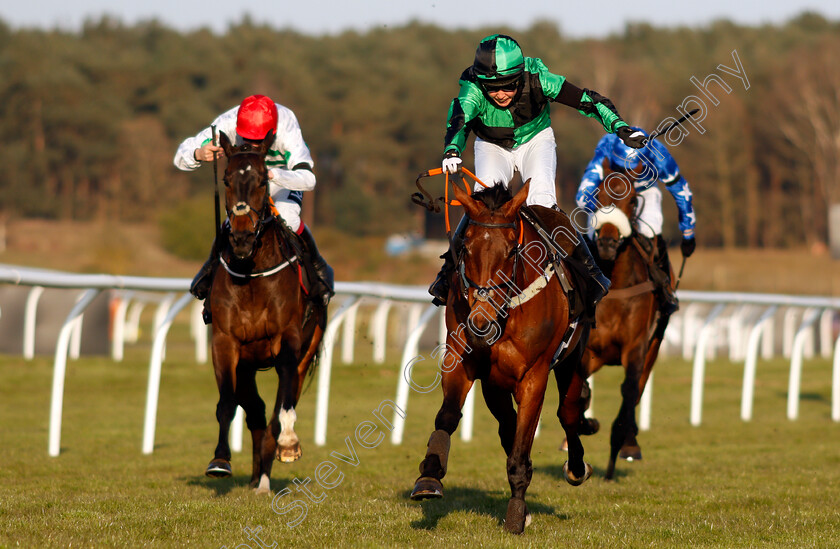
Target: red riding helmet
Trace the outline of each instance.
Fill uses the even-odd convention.
[[[278,119],[278,112],[275,103],[269,98],[263,95],[252,95],[243,100],[238,110],[236,131],[238,135],[246,139],[257,140],[262,140],[270,130],[276,130]]]

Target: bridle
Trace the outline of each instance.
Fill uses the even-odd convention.
[[[472,280],[465,272],[465,261],[462,253],[458,263],[458,273],[464,298],[468,299],[469,289],[475,289],[475,302],[488,302],[492,300],[496,292],[503,292],[504,300],[503,307],[508,308],[511,299],[510,291],[515,288],[513,281],[516,275],[520,259],[520,243],[514,245],[511,253],[514,257],[514,261],[512,270],[509,276],[503,273],[501,274],[506,280],[500,283],[494,284],[481,285]],[[516,229],[517,225],[515,222],[505,223],[487,223],[468,219],[468,224],[493,229]]]
[[[234,204],[232,208],[228,208],[226,203],[226,214],[228,222],[232,227],[233,221],[236,217],[247,216],[251,223],[254,235],[254,244],[250,256],[254,253],[259,246],[260,239],[267,224],[274,221],[274,217],[271,213],[269,205],[268,180],[266,176],[258,183],[261,187],[265,187],[264,199],[259,211],[252,209],[248,203],[240,201]],[[230,157],[231,159],[240,156],[254,156],[261,160],[261,154],[257,151],[252,149],[250,145],[243,145],[240,149],[235,151]],[[223,180],[225,186],[229,188],[230,184],[228,174],[225,173]],[[253,163],[249,163],[247,169],[250,170]]]

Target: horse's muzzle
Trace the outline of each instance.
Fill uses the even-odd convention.
[[[607,261],[614,261],[617,255],[617,251],[620,243],[618,239],[603,237],[597,240],[597,249],[600,259]]]
[[[256,233],[249,231],[233,231],[230,235],[229,239],[234,255],[239,259],[246,259],[253,255],[255,249]]]

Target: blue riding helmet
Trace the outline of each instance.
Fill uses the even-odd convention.
[[[635,170],[638,166],[640,162],[639,153],[641,152],[629,147],[623,143],[621,139],[616,139],[610,154],[611,169],[624,169]],[[648,134],[641,128],[637,127],[631,127],[632,130],[642,132],[647,138]]]

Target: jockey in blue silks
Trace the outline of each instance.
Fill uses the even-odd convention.
[[[681,251],[684,258],[690,257],[695,248],[695,214],[692,204],[692,194],[687,181],[681,174],[678,165],[665,146],[655,140],[649,141],[643,149],[630,149],[615,134],[606,134],[599,140],[592,159],[587,166],[581,181],[576,197],[576,202],[579,207],[590,212],[597,211],[597,190],[604,177],[602,162],[608,158],[612,169],[629,170],[638,175],[635,186],[638,199],[635,215],[635,227],[637,235],[642,238],[647,249],[657,249],[658,253],[651,276],[656,284],[663,302],[663,311],[670,314],[678,309],[678,302],[670,284],[670,264],[667,253],[667,245],[661,236],[663,223],[662,204],[662,194],[656,182],[661,181],[674,199],[679,213],[679,226],[682,234]],[[645,131],[638,128],[632,130]]]

